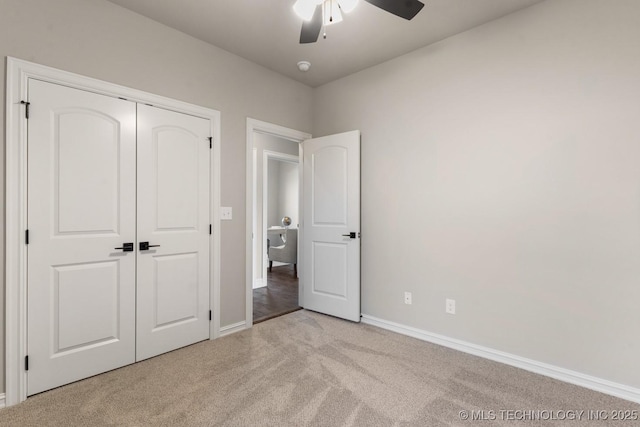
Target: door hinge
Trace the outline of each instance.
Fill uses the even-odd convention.
[[[212,149],[212,143],[213,139],[212,137],[208,137],[210,144],[210,149]]]
[[[29,229],[25,230],[25,244],[29,245],[29,230],[27,230]]]
[[[29,119],[30,113],[30,102],[24,101],[19,102],[24,105],[25,105],[25,118],[28,119]]]
[[[209,310],[209,319],[211,322],[212,318],[212,312],[213,311]]]
[[[28,371],[29,369],[29,356],[27,356],[29,355],[25,356],[25,371]]]
[[[209,229],[209,233],[211,236],[212,232],[212,224],[210,224]]]

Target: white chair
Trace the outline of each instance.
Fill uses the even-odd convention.
[[[284,245],[278,246],[270,246],[268,250],[269,267],[269,271],[272,272],[273,261],[285,263],[293,264],[294,268],[294,276],[297,276],[297,237],[298,229],[284,229]]]

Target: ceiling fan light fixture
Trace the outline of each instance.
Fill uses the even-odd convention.
[[[323,25],[326,26],[338,23],[343,20],[339,5],[337,0],[325,0],[323,6]]]
[[[358,0],[339,0],[339,4],[341,9],[343,13],[349,13],[355,9],[355,8],[358,4]]]
[[[293,8],[294,12],[301,18],[306,21],[310,21],[314,14],[317,5],[322,3],[322,0],[318,1],[319,0],[298,0],[294,3]]]
[[[354,10],[358,3],[358,0],[297,0],[293,7],[302,18],[303,11],[306,17],[311,16],[309,20],[303,21],[300,36],[300,44],[304,44],[315,43],[320,35],[327,39],[327,26],[337,23],[342,21],[342,12],[348,13]],[[412,19],[424,8],[424,3],[419,0],[364,0],[368,3],[398,17],[408,20]],[[310,13],[311,4],[315,3],[315,9],[313,14]]]

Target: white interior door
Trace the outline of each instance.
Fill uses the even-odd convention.
[[[137,210],[138,218],[137,327],[136,359],[140,360],[209,338],[209,250],[210,228],[209,204],[210,160],[210,124],[208,120],[145,105],[138,104],[138,187]],[[140,247],[147,241],[150,248]]]
[[[28,250],[28,396],[33,394],[134,362],[135,358],[135,251],[122,251],[123,243],[135,243],[136,103],[33,80],[29,80],[30,117],[28,121],[28,217],[29,239]]]
[[[303,144],[303,248],[304,308],[358,322],[360,321],[360,131],[353,131],[345,133],[307,140]]]

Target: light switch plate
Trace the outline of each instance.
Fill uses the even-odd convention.
[[[232,207],[220,207],[220,219],[223,220],[232,220]]]

